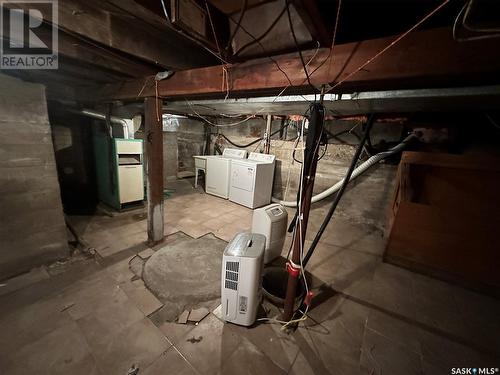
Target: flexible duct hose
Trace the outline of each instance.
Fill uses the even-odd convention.
[[[365,172],[370,168],[382,160],[388,157],[397,153],[401,152],[412,139],[416,137],[415,134],[412,133],[404,139],[401,143],[390,149],[384,152],[379,153],[371,157],[356,168],[353,172],[349,181],[349,182],[353,180]],[[337,192],[341,187],[343,183],[344,179],[342,179],[334,185],[329,188],[321,193],[316,195],[312,197],[312,203],[317,202]],[[289,207],[296,207],[297,205],[296,201],[282,201],[272,196],[272,202],[277,203]]]

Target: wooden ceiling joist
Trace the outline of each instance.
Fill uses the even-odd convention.
[[[327,27],[319,10],[317,4],[315,0],[303,0],[294,2],[294,6],[302,20],[315,40],[319,42],[322,47],[329,47],[331,44],[331,37],[330,32]]]
[[[375,90],[448,86],[463,86],[486,83],[491,84],[500,83],[500,50],[495,39],[460,43],[454,41],[450,29],[435,29],[411,33],[378,58],[350,78],[334,91],[345,92],[361,90]],[[285,76],[270,59],[264,58],[228,67],[228,78],[230,97],[238,97],[257,94],[275,94],[290,84]],[[178,71],[172,77],[158,83],[158,94],[164,98],[187,97],[221,97],[226,96],[225,75],[221,66]],[[335,47],[332,61],[328,61],[312,75],[311,80],[314,85],[338,82],[350,74],[392,42],[396,37],[390,37],[340,45]],[[142,79],[106,85],[93,94],[92,100],[135,99],[139,97],[155,96],[154,77],[146,77]],[[289,87],[285,94],[312,91],[307,85],[300,60],[296,53],[275,57],[276,61],[291,80],[293,87]],[[309,66],[309,72],[313,71],[328,55],[328,48],[319,51]],[[312,55],[313,51],[304,54],[307,61]]]
[[[208,52],[191,48],[193,43],[188,41],[166,25],[161,29],[145,21],[137,15],[128,14],[123,11],[110,9],[111,5],[104,7],[102,1],[94,0],[80,1],[74,0],[59,1],[58,22],[59,31],[80,36],[106,47],[125,53],[143,61],[155,65],[159,70],[168,69],[182,69],[193,66],[202,66],[213,61],[213,57]],[[29,3],[16,3],[6,0],[3,6],[29,8]],[[44,13],[44,22],[54,23],[49,12]]]

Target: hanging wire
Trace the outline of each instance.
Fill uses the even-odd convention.
[[[409,34],[446,5],[450,2],[450,0],[446,0],[438,6],[424,17],[407,31],[398,37],[388,45],[381,50],[345,77],[336,83],[324,92],[327,93],[331,91],[349,79],[386,52]]]
[[[242,22],[248,6],[248,0],[243,0],[243,2],[242,7],[240,12],[240,16],[234,30],[231,35],[229,39],[226,47],[226,51],[228,51],[237,33],[238,32]]]
[[[334,57],[333,53],[335,45],[338,27],[340,16],[340,12],[342,1],[343,0],[339,0],[337,10],[335,23],[332,40],[332,43],[327,56],[309,75],[310,77],[324,65],[326,61],[330,60],[329,63],[329,69],[327,70],[330,70],[331,64]],[[305,79],[302,83],[303,84],[305,83]]]
[[[234,56],[236,56],[240,55],[242,51],[243,51],[250,46],[256,43],[260,43],[260,41],[266,37],[273,28],[274,28],[285,12],[287,8],[287,4],[279,14],[276,18],[266,30],[258,37],[253,37],[253,41],[251,41],[244,45],[237,51],[236,52]]]
[[[296,36],[291,16],[290,7],[290,1],[292,0],[285,0],[286,4],[286,10],[290,29],[295,46],[298,52],[307,81],[310,86],[313,90],[315,92],[317,91],[316,87],[311,83],[310,78],[304,58],[300,47]]]
[[[474,29],[467,25],[465,21],[469,11],[472,0],[464,4],[454,21],[452,31],[453,39],[459,42],[465,42],[475,40],[480,40],[500,37],[500,32],[491,33],[495,31],[500,31],[500,30],[491,29],[488,34],[479,35],[477,36],[463,37],[459,37],[457,32],[458,28],[458,24],[461,23],[461,26],[465,28],[470,31],[478,33],[485,32],[489,29]],[[464,11],[467,10],[464,15]]]

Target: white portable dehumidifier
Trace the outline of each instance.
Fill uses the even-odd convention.
[[[227,246],[223,255],[221,285],[221,294],[222,316],[225,321],[245,326],[251,326],[255,321],[261,297],[261,290],[264,250],[265,246],[265,238],[262,234],[242,233],[238,233]]]
[[[258,233],[263,234],[266,238],[266,246],[264,258],[264,263],[267,264],[279,256],[280,256],[286,236],[288,215],[286,209],[281,205],[276,203],[254,210],[252,224],[252,233]]]

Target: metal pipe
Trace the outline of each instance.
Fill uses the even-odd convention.
[[[287,269],[289,274],[288,279],[285,301],[283,320],[288,322],[292,319],[297,289],[297,285],[301,269],[302,250],[304,246],[311,202],[318,159],[318,154],[319,144],[323,131],[325,110],[322,104],[316,103],[311,105],[311,116],[309,124],[309,132],[307,137],[304,158],[302,166],[303,170],[303,176],[300,183],[301,197],[300,213],[297,217],[297,226],[293,240],[293,248],[291,261],[287,262]]]
[[[99,120],[106,121],[106,115],[97,111],[89,109],[85,109],[77,110],[72,109],[70,112],[82,115]],[[122,125],[123,131],[123,137],[128,140],[129,137],[129,127],[128,120],[126,119],[114,116],[110,116],[109,120],[112,123]]]
[[[354,155],[351,163],[341,186],[341,187],[337,193],[333,202],[310,247],[307,254],[303,259],[302,265],[304,268],[307,263],[312,255],[320,239],[332,217],[344,193],[351,178],[351,176],[355,168],[356,164],[359,159],[365,143],[367,140],[375,119],[375,115],[371,114],[367,122],[365,132],[362,139],[359,144]]]
[[[269,154],[270,150],[270,142],[272,121],[272,117],[271,115],[267,115],[266,130],[265,134],[264,135],[264,152],[265,154]]]

